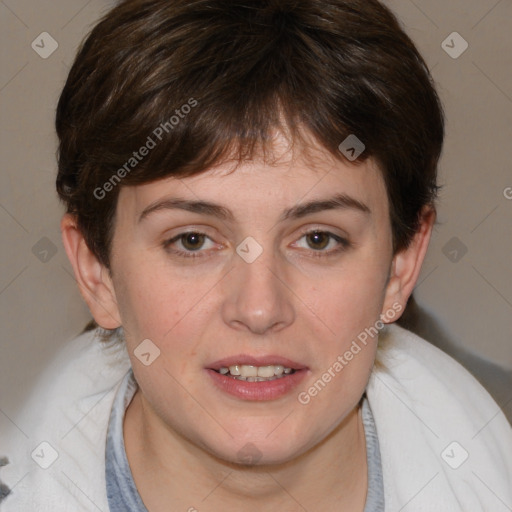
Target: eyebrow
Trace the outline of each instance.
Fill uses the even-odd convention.
[[[292,219],[298,219],[314,213],[326,210],[347,210],[347,209],[359,211],[365,214],[371,214],[370,208],[362,202],[352,197],[345,194],[338,194],[333,197],[321,200],[313,200],[300,204],[294,206],[284,211],[279,218],[279,222]],[[234,214],[227,208],[218,204],[206,201],[202,201],[188,200],[180,198],[167,198],[155,202],[147,206],[142,212],[139,217],[138,222],[140,222],[154,212],[162,210],[169,210],[178,209],[200,214],[213,216],[226,221],[234,221]]]

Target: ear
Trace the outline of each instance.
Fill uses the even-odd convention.
[[[61,221],[61,229],[63,244],[74,271],[75,277],[81,293],[89,308],[94,319],[99,326],[105,329],[115,329],[121,325],[117,302],[113,285],[109,271],[90,250],[86,243],[83,235],[77,226],[76,218],[70,214],[65,214]]]
[[[427,250],[436,216],[436,212],[434,208],[430,206],[425,206],[420,213],[420,224],[418,230],[411,241],[410,246],[395,254],[392,261],[389,280],[386,288],[383,308],[381,318],[384,323],[390,323],[396,321],[401,315],[405,309],[408,300],[416,284]],[[393,319],[386,319],[386,312],[391,311],[398,312],[399,316],[393,315]],[[402,308],[397,308],[399,304]]]

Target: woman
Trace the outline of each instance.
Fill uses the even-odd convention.
[[[8,444],[10,464],[32,469],[4,499],[5,510],[215,511],[221,510],[460,511],[506,510],[511,505],[512,437],[510,425],[486,391],[453,359],[393,322],[400,317],[416,283],[435,221],[436,173],[444,136],[443,111],[424,61],[391,12],[377,1],[271,1],[251,3],[208,1],[127,0],[112,9],[93,30],[78,53],[59,101],[56,124],[60,142],[57,190],[67,209],[61,224],[64,246],[96,325],[74,341],[47,374],[25,414],[34,429],[29,441]],[[43,403],[40,423],[34,420]]]

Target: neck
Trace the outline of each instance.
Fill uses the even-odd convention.
[[[161,421],[138,389],[125,414],[124,437],[127,456],[136,486],[149,512],[167,511],[171,502],[173,510],[198,511],[218,511],[229,512],[242,509],[246,512],[260,511],[263,503],[267,509],[282,508],[295,511],[316,510],[363,511],[367,492],[367,475],[366,444],[360,406],[355,407],[336,428],[320,443],[293,460],[277,465],[265,465],[243,466],[219,459],[171,429]]]

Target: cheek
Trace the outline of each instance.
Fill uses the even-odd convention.
[[[169,271],[169,268],[150,260],[146,257],[134,257],[118,262],[120,269],[119,274],[123,278],[114,282],[118,304],[123,325],[127,331],[137,335],[162,340],[169,331],[174,329],[200,299],[204,292],[197,281],[191,281]]]
[[[119,286],[120,294],[118,301],[121,318],[125,330],[127,347],[131,355],[134,369],[140,365],[133,355],[135,350],[142,340],[149,339],[160,349],[159,366],[164,367],[173,375],[180,375],[184,386],[194,384],[184,381],[197,372],[197,358],[201,341],[204,337],[204,333],[212,323],[212,312],[219,310],[211,302],[216,297],[212,289],[217,281],[213,276],[203,279],[180,276],[173,272],[155,265],[142,265],[137,266],[137,272],[128,272],[124,274],[127,278]],[[170,376],[165,373],[161,376],[164,383]],[[138,375],[145,382],[145,376]]]
[[[319,317],[329,329],[332,335],[345,340],[356,336],[365,328],[375,323],[381,312],[385,294],[386,272],[382,268],[368,266],[360,268],[347,266],[346,270],[327,282],[322,286],[317,286],[309,293]]]
[[[124,281],[116,290],[121,318],[126,332],[139,336],[161,338],[162,321],[166,320],[166,325],[172,321],[171,317],[176,310],[172,307],[173,296],[166,292],[166,288],[149,274],[149,276],[142,268],[137,274],[133,274]]]
[[[375,325],[381,312],[384,285],[385,281],[380,272],[351,272],[347,271],[347,275],[336,283],[327,284],[323,287],[317,286],[310,292],[310,297],[315,297],[316,315],[319,319],[320,331],[315,333],[320,349],[317,353],[318,359],[311,378],[299,391],[297,402],[312,416],[324,418],[325,425],[334,425],[357,404],[369,379],[376,355],[378,335]],[[312,430],[311,435],[316,435]]]
[[[348,402],[357,401],[367,382],[375,359],[379,329],[375,327],[381,313],[384,297],[386,278],[385,265],[368,262],[361,258],[353,261],[353,265],[348,265],[332,279],[317,285],[309,290],[310,305],[317,319],[315,323],[318,327],[315,337],[320,340],[322,349],[318,354],[318,364],[315,369],[315,382],[325,374],[325,380],[329,381],[324,390],[321,383],[317,386],[321,391],[322,398],[315,399],[314,409],[319,411],[337,397],[343,396]],[[330,412],[336,415],[336,407]],[[312,393],[319,392],[313,388]]]
[[[330,295],[333,297],[328,318],[331,334],[326,338],[332,340],[325,348],[326,357],[322,358],[324,367],[318,370],[322,373],[330,369],[339,377],[331,380],[339,382],[344,380],[344,385],[351,383],[351,389],[358,389],[361,383],[366,381],[374,361],[378,335],[375,325],[380,313],[381,302],[372,288],[365,289],[360,286],[352,290],[346,289],[337,295]]]

